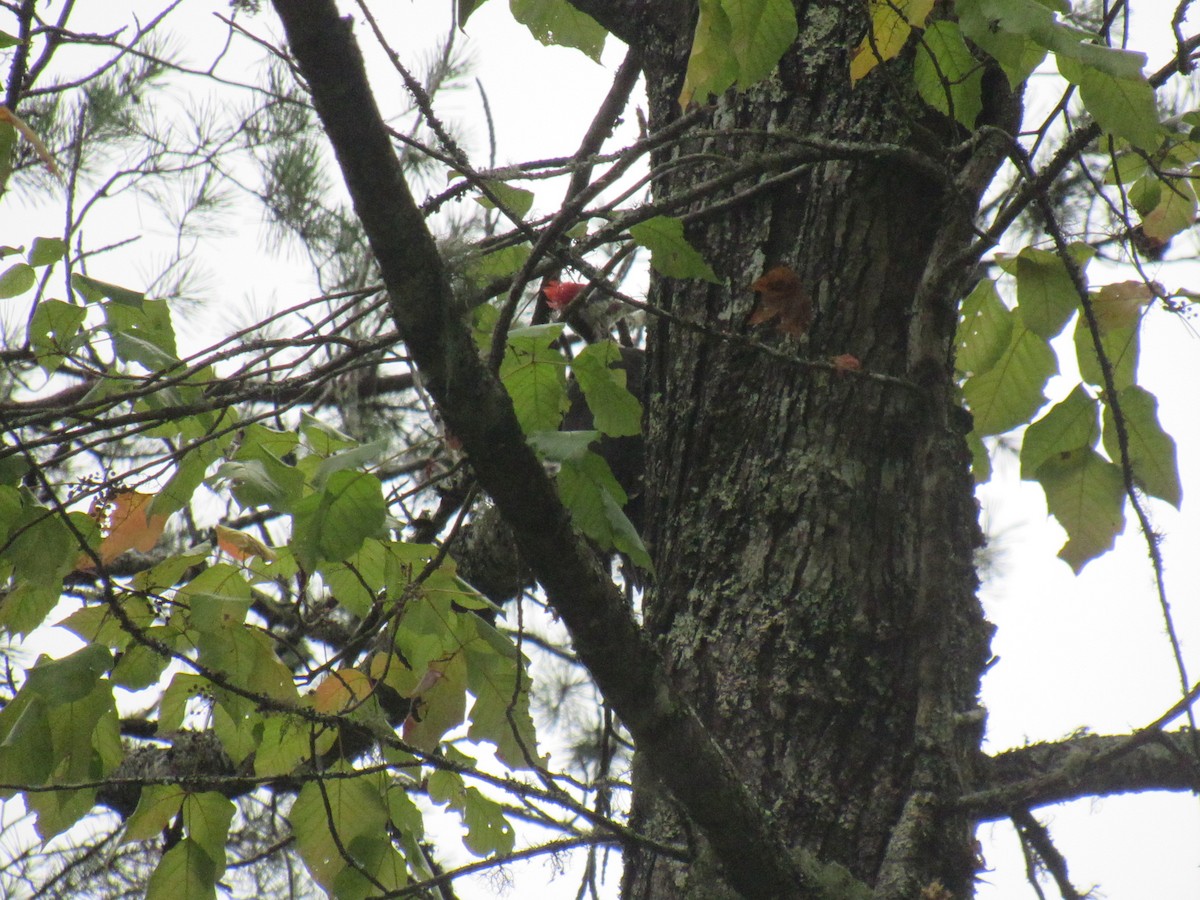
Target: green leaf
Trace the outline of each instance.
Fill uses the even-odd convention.
[[[510,10],[517,21],[526,26],[534,37],[545,46],[556,45],[571,47],[579,50],[598,63],[600,59],[607,33],[605,29],[589,16],[579,11],[566,0],[510,0]]]
[[[100,679],[89,694],[75,701],[48,705],[47,716],[51,740],[50,759],[53,767],[47,783],[71,784],[101,780],[116,767],[123,755],[111,683]],[[44,840],[69,828],[93,807],[96,788],[26,794],[26,805],[38,815],[37,830]]]
[[[1076,61],[1083,67],[1119,80],[1144,81],[1143,71],[1148,59],[1146,54],[1096,43],[1096,35],[1086,30],[1077,29],[1059,22],[1040,38],[1047,48],[1055,52],[1060,61],[1064,58]]]
[[[358,469],[377,460],[388,449],[389,441],[385,437],[375,441],[338,452],[322,460],[315,470],[312,480],[314,487],[321,488],[327,483],[329,476],[335,472]]]
[[[91,278],[80,274],[73,274],[71,280],[72,287],[82,295],[87,302],[98,303],[105,299],[109,299],[119,304],[135,308],[141,308],[146,294]]]
[[[36,267],[46,266],[59,261],[66,254],[67,244],[61,238],[52,238],[40,237],[34,239],[27,258],[30,265]]]
[[[320,566],[319,571],[339,605],[360,618],[367,616],[375,602],[382,596],[386,600],[398,600],[406,588],[432,557],[430,546],[383,540],[368,537],[358,551],[343,558]]]
[[[1087,563],[1113,547],[1116,536],[1124,530],[1124,487],[1120,468],[1090,449],[1081,449],[1051,458],[1040,467],[1036,476],[1045,491],[1049,511],[1068,533],[1068,540],[1058,554],[1078,574]]]
[[[968,48],[956,23],[946,20],[931,23],[918,47],[914,67],[914,81],[921,97],[932,107],[953,118],[969,130],[974,128],[975,121],[982,108],[982,85],[983,67]]]
[[[357,447],[360,442],[342,432],[330,424],[305,411],[301,415],[300,431],[308,448],[317,456],[328,457],[341,451]],[[297,446],[299,440],[292,432],[281,432],[264,429],[265,435],[258,439],[281,459]]]
[[[167,557],[149,569],[143,570],[135,575],[133,581],[135,589],[150,594],[158,593],[177,584],[187,570],[200,565],[206,561],[209,555],[209,547],[203,544],[202,547]]]
[[[140,690],[148,688],[157,683],[169,661],[155,650],[142,644],[134,644],[122,653],[112,669],[111,680],[116,685],[131,690]]]
[[[49,780],[55,758],[49,718],[49,705],[40,697],[30,692],[22,691],[0,711],[0,784],[41,786]],[[0,796],[11,796],[12,792],[6,790]]]
[[[561,500],[571,513],[575,526],[606,549],[614,548],[612,530],[603,506],[602,496],[609,492],[621,506],[626,502],[627,497],[605,460],[593,452],[589,452],[578,460],[564,460],[557,476],[557,482]]]
[[[1031,331],[1048,340],[1058,335],[1078,307],[1079,295],[1061,259],[1053,252],[1027,247],[1020,251],[1015,261],[1018,301],[1022,320]]]
[[[1155,396],[1139,386],[1133,385],[1120,390],[1118,397],[1127,435],[1129,460],[1137,484],[1148,494],[1168,502],[1178,509],[1183,498],[1177,463],[1175,442],[1161,427],[1157,414],[1158,403]],[[1121,458],[1112,406],[1106,403],[1104,407],[1104,421],[1103,444],[1110,458],[1119,463]]]
[[[534,193],[528,190],[511,186],[501,181],[486,181],[486,186],[508,212],[517,218],[522,218],[529,212],[534,200]],[[497,209],[497,204],[488,196],[482,195],[475,198],[480,205],[487,209]]]
[[[298,562],[311,572],[323,561],[336,561],[344,559],[357,551],[366,538],[377,535],[384,526],[387,511],[379,479],[366,473],[351,471],[340,471],[332,474],[323,489],[303,498],[295,507],[293,515],[293,532],[290,544]]]
[[[683,223],[677,217],[657,216],[630,227],[629,231],[635,243],[651,251],[651,266],[661,274],[674,278],[698,278],[714,283],[721,283],[709,265],[685,238]]]
[[[1136,375],[1140,349],[1139,323],[1124,327],[1119,327],[1101,332],[1101,346],[1112,369],[1115,389],[1120,390],[1136,383]],[[1085,316],[1080,315],[1077,321],[1074,334],[1077,361],[1082,379],[1087,383],[1106,388],[1099,359]]]
[[[464,845],[476,856],[506,855],[511,852],[515,843],[515,831],[504,815],[503,807],[472,787],[466,789],[462,797],[462,809],[463,821],[467,828],[467,833],[463,838]]]
[[[458,22],[460,28],[465,26],[469,18],[477,9],[481,7],[486,0],[457,0]]]
[[[698,18],[684,83],[679,99],[680,106],[685,109],[698,97],[700,102],[707,102],[709,95],[720,95],[737,81],[740,71],[738,63],[732,52],[732,26],[723,0],[700,0]]]
[[[108,329],[113,338],[114,350],[119,359],[140,364],[150,371],[169,369],[179,364],[176,348],[175,335],[168,306],[164,300],[145,300],[133,305],[116,299],[103,305]]]
[[[163,856],[148,882],[145,896],[146,900],[204,900],[216,897],[216,881],[219,876],[217,867],[201,845],[189,837],[184,837]]]
[[[328,779],[322,782],[309,781],[305,783],[291,809],[289,818],[300,855],[313,878],[324,888],[340,900],[355,900],[380,893],[378,887],[372,885],[350,866],[338,845],[349,854],[357,866],[369,872],[388,889],[404,887],[407,879],[403,859],[391,846],[387,834],[389,809],[385,803],[388,782],[381,772],[353,777]],[[340,763],[330,771],[349,774],[349,769]]]
[[[1,527],[8,539],[0,548],[0,561],[10,563],[13,588],[0,606],[0,625],[15,634],[27,634],[40,625],[58,601],[65,576],[75,567],[80,551],[75,534],[59,514],[34,504],[27,495],[21,495],[26,503],[14,509],[5,509],[6,520]],[[93,520],[82,514],[71,514],[75,526],[98,540],[98,528]]]
[[[179,785],[166,785],[150,784],[142,788],[137,808],[127,821],[125,827],[123,842],[137,842],[150,840],[159,837],[162,831],[179,812],[186,794],[185,790]]]
[[[254,772],[257,777],[271,777],[291,774],[301,762],[309,758],[311,751],[310,737],[313,725],[299,717],[280,714],[268,714],[264,720],[262,737],[254,756]]]
[[[24,262],[14,264],[0,275],[0,299],[11,298],[24,293],[36,283],[36,276],[33,268]]]
[[[513,402],[515,414],[524,432],[548,431],[557,429],[568,406],[565,373],[566,362],[560,351],[550,345],[561,331],[561,325],[558,331],[531,333],[529,328],[510,333],[508,345],[500,369],[500,377]]]
[[[1147,175],[1136,180],[1128,189],[1128,199],[1138,213],[1144,217],[1150,213],[1158,206],[1162,199],[1162,182],[1152,175]]]
[[[798,36],[798,27],[795,9],[791,0],[723,0],[730,27],[730,48],[738,67],[737,85],[743,90],[767,78],[775,69],[779,61]]]
[[[244,622],[251,603],[251,588],[239,569],[226,563],[216,563],[200,572],[185,585],[179,588],[175,600],[186,619],[188,627],[195,630],[219,635]]]
[[[496,746],[497,757],[511,769],[525,769],[546,763],[539,754],[535,730],[529,707],[529,693],[530,679],[523,659],[519,669],[517,650],[511,640],[481,618],[473,617],[464,621],[474,635],[464,642],[464,652],[467,663],[467,686],[475,700],[470,712],[471,724],[467,735],[474,741],[488,741]],[[520,677],[520,691],[516,690]]]
[[[1173,178],[1160,185],[1158,199],[1144,216],[1141,224],[1144,234],[1159,241],[1165,241],[1191,227],[1196,220],[1197,200],[1195,190],[1188,180]]]
[[[1153,88],[1140,73],[1135,77],[1119,77],[1084,64],[1073,58],[1059,54],[1057,60],[1059,71],[1067,80],[1079,86],[1081,99],[1085,108],[1104,131],[1126,140],[1135,146],[1147,151],[1157,150],[1164,135],[1158,116]]]
[[[501,248],[482,255],[470,257],[467,266],[467,275],[472,284],[481,285],[495,279],[505,278],[515,274],[527,261],[532,249],[527,241],[515,245]],[[495,311],[494,307],[486,306],[482,308]]]
[[[1020,455],[1022,479],[1036,480],[1038,469],[1048,460],[1074,451],[1094,448],[1100,434],[1098,401],[1090,396],[1082,385],[1078,385],[1066,399],[1052,407],[1048,413],[1028,428],[1023,438]]]
[[[441,595],[426,595],[417,602],[407,604],[395,640],[395,646],[416,677],[421,678],[433,662],[450,656],[458,652],[462,643],[457,634],[460,629],[456,622],[461,614],[454,610],[452,599]]]
[[[1018,309],[1013,313],[1013,328],[1009,345],[994,366],[986,372],[968,378],[963,385],[963,394],[974,418],[976,433],[981,436],[1003,433],[1029,421],[1045,401],[1044,389],[1049,377],[1057,372],[1057,361],[1053,350],[1045,340],[1024,326]]]
[[[244,698],[219,689],[213,691],[217,701],[212,708],[212,729],[225,752],[235,764],[240,766],[257,747],[262,728],[263,715],[255,710],[254,705]]]
[[[214,864],[217,878],[224,874],[226,846],[229,827],[235,808],[233,802],[220,793],[210,791],[188,794],[182,804],[183,825],[189,838],[195,841]]]
[[[194,445],[177,459],[175,471],[151,503],[149,514],[167,516],[187,506],[190,502],[196,490],[203,481],[210,465],[223,456],[233,439],[233,433],[228,433],[209,440],[204,440]]]
[[[91,644],[71,654],[59,659],[41,661],[28,671],[25,689],[41,696],[50,704],[71,703],[82,699],[94,691],[99,680],[113,665],[113,656],[107,647]]]
[[[557,482],[561,500],[571,513],[574,525],[604,549],[616,549],[626,554],[640,567],[652,572],[652,564],[642,541],[623,511],[627,497],[605,460],[592,451],[581,459],[564,461],[557,476]]]
[[[640,433],[642,412],[641,403],[626,388],[627,373],[621,366],[623,362],[619,346],[610,339],[589,345],[575,357],[571,364],[572,371],[579,383],[593,417],[596,429],[609,436],[632,436]]]
[[[68,629],[86,643],[99,643],[111,648],[124,649],[132,639],[121,620],[116,616],[108,604],[84,606],[57,623],[57,627]],[[147,600],[132,594],[118,594],[113,598],[124,614],[136,627],[145,628],[154,623],[155,613]]]
[[[36,355],[39,365],[49,374],[55,372],[67,356],[71,355],[86,343],[81,331],[86,315],[86,308],[54,299],[46,299],[38,303],[30,320],[28,331],[30,344]]]
[[[212,478],[215,483],[230,482],[235,500],[245,508],[264,506],[278,512],[292,512],[304,488],[304,474],[295,467],[288,465],[268,452],[257,453],[260,458],[238,459],[221,464]],[[237,456],[244,455],[240,450]]]
[[[999,298],[994,281],[988,279],[982,279],[963,303],[956,338],[957,353],[956,364],[957,370],[967,375],[979,375],[988,371],[1002,357],[1010,342],[1013,326],[1013,315]]]
[[[601,495],[604,512],[608,525],[612,532],[612,540],[617,550],[629,557],[631,561],[641,568],[653,574],[654,568],[647,550],[639,534],[623,510],[624,502],[619,503],[613,494],[606,492]]]
[[[25,43],[23,40],[7,32],[0,31],[0,49],[5,49]]]
[[[975,43],[998,62],[1008,78],[1011,87],[1015,88],[1024,82],[1046,56],[1046,48],[1031,39],[1028,34],[999,27],[1000,19],[995,17],[995,10],[990,0],[958,0],[954,7],[963,36]]]
[[[443,769],[438,769],[430,773],[427,782],[427,787],[431,801],[436,804],[452,803],[465,789],[463,777],[458,773]]]
[[[291,703],[298,699],[290,671],[276,656],[273,643],[267,635],[251,626],[231,627],[223,639],[220,634],[204,633],[197,638],[201,661],[209,667],[226,673],[239,686],[270,697],[280,702]]]

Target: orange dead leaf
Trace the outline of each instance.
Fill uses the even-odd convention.
[[[850,354],[841,354],[830,358],[831,363],[833,364],[835,373],[839,374],[850,371],[859,371],[862,367],[861,361],[856,357]]]
[[[277,558],[276,553],[254,536],[222,525],[217,525],[215,529],[218,547],[234,559],[243,562],[253,556],[257,556],[266,561],[272,561]]]
[[[811,299],[795,272],[786,266],[776,266],[754,282],[750,287],[760,295],[747,323],[753,325],[767,322],[778,317],[777,329],[798,339],[811,325],[813,312]]]
[[[0,121],[8,122],[31,144],[49,171],[57,177],[61,177],[60,173],[50,152],[34,131],[18,116],[6,106],[0,104]]]
[[[332,672],[318,685],[313,693],[313,710],[326,714],[339,714],[350,710],[364,702],[370,695],[374,688],[374,683],[366,674],[356,669],[350,668]]]
[[[166,515],[148,515],[149,508],[156,495],[129,490],[115,492],[107,501],[98,500],[92,505],[91,515],[100,523],[104,536],[96,552],[101,562],[106,565],[128,550],[147,552],[153,548],[161,536],[167,520]],[[88,571],[95,567],[95,560],[84,554],[76,564],[76,571]]]

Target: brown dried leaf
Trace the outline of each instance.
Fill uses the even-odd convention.
[[[0,105],[0,121],[9,122],[33,146],[36,152],[51,173],[57,177],[62,177],[51,153],[33,129],[5,105]]]
[[[1099,327],[1105,333],[1134,325],[1139,319],[1142,308],[1149,304],[1155,297],[1154,286],[1137,279],[1102,286],[1093,298],[1093,307]]]
[[[812,321],[812,301],[796,273],[787,266],[776,266],[754,282],[750,287],[759,294],[759,298],[748,320],[748,324],[755,325],[770,321],[778,317],[777,329],[797,339],[807,331]]]

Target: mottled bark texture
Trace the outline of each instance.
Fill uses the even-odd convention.
[[[866,29],[862,3],[799,4],[801,36],[769,84],[718,99],[709,118],[713,135],[673,150],[674,157],[695,156],[654,183],[662,201],[754,152],[786,146],[786,136],[892,143],[919,149],[947,170],[945,182],[889,158],[814,164],[791,182],[710,217],[695,203],[687,234],[724,283],[656,279],[650,302],[711,329],[750,335],[810,359],[852,353],[869,370],[907,379],[913,389],[788,365],[749,348],[659,320],[651,329],[647,383],[646,535],[659,577],[645,599],[644,622],[665,652],[673,678],[739,766],[789,845],[844,865],[883,896],[911,897],[939,882],[959,898],[973,893],[972,824],[950,808],[970,783],[981,730],[975,710],[989,633],[978,604],[972,554],[980,538],[963,434],[970,429],[952,390],[952,342],[967,266],[946,264],[966,247],[978,196],[1000,160],[995,149],[955,157],[950,150],[966,136],[927,112],[913,95],[903,60],[851,87],[847,53]],[[768,325],[746,326],[755,297],[748,286],[776,264],[792,267],[815,299],[816,318],[808,336],[797,342]],[[627,898],[706,897],[711,873],[631,850],[623,889]],[[674,119],[690,29],[666,43],[663,22],[644,53],[653,129]],[[661,839],[696,840],[652,777],[635,770],[635,826]]]

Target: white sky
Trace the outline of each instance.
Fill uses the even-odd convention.
[[[988,750],[1059,738],[1083,727],[1095,733],[1121,733],[1153,721],[1179,697],[1178,679],[1164,633],[1144,541],[1131,517],[1115,551],[1092,563],[1077,577],[1055,555],[1065,536],[1047,517],[1040,486],[1018,480],[1015,464],[999,461],[993,482],[981,491],[991,532],[1000,535],[1004,554],[1000,573],[982,592],[989,619],[999,627],[992,650],[1000,659],[984,678],[984,699],[989,711]],[[601,67],[574,51],[539,46],[509,15],[506,4],[493,0],[473,16],[462,39],[489,94],[501,163],[572,154],[624,51],[612,39]],[[1080,802],[1040,813],[1067,858],[1077,889],[1099,885],[1102,897],[1189,900],[1200,895],[1200,806],[1192,796],[1162,794]],[[1200,432],[1195,394],[1200,378],[1200,338],[1175,317],[1156,309],[1145,319],[1139,380],[1159,397],[1161,423],[1176,440],[1182,465],[1184,512],[1149,500],[1152,519],[1163,533],[1169,595],[1193,680],[1200,675],[1200,521],[1190,506],[1200,494]],[[201,246],[196,253],[212,270],[216,292],[231,309],[242,310],[247,296],[263,307],[297,302],[312,291],[303,264],[267,262],[262,244],[249,239],[262,225],[259,211],[248,208],[234,235]],[[981,873],[980,897],[989,900],[1032,897],[1012,830],[1001,824],[980,829],[985,858],[994,871]],[[428,48],[448,24],[450,1],[395,4],[385,21],[399,48]],[[196,0],[177,13],[173,33],[186,36],[185,52],[192,64],[205,65],[225,30],[211,15],[229,11],[224,0]],[[478,166],[486,165],[486,132],[477,91],[469,89],[438,99],[439,112],[462,129]],[[539,863],[515,871],[510,896],[574,897],[578,882]],[[1154,46],[1152,69],[1169,54],[1169,30],[1163,24],[1175,4],[1160,3],[1154,10],[1143,0],[1135,23],[1135,48]],[[131,285],[130,267],[151,273],[134,255],[93,264],[94,277]],[[401,96],[403,86],[378,55],[371,60],[377,97]],[[1200,287],[1197,267],[1174,263],[1154,275],[1169,286]],[[489,898],[503,892],[495,881],[481,880],[457,886],[463,898]],[[124,225],[132,234],[144,228],[170,236],[139,210]],[[548,211],[561,198],[561,184],[540,191],[537,203]],[[107,5],[95,10],[95,30],[110,30],[113,15]],[[1061,399],[1075,383],[1064,377],[1051,382],[1051,400]],[[55,233],[57,210],[29,210],[37,221],[45,214],[47,233]],[[1093,265],[1093,283],[1124,280],[1129,274],[1104,275]],[[248,24],[258,32],[271,20],[269,13]],[[364,45],[370,45],[368,29],[361,24],[356,31]],[[130,7],[156,9],[157,3],[139,2]]]

